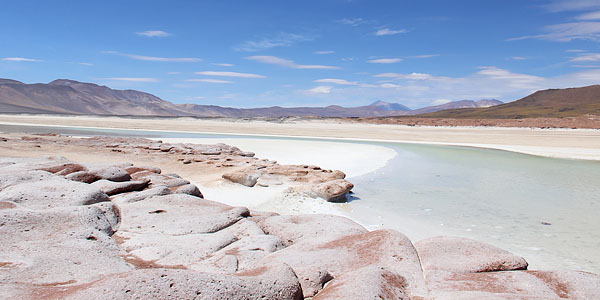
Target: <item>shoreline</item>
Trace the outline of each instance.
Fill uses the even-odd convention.
[[[297,123],[284,124],[286,128],[273,128],[283,125],[276,123],[267,123],[260,121],[248,121],[245,125],[251,125],[256,132],[251,133],[247,130],[239,130],[239,122],[232,121],[196,120],[192,127],[205,126],[212,126],[211,130],[199,130],[192,128],[185,130],[168,128],[184,120],[180,119],[162,120],[171,123],[161,126],[153,123],[145,124],[140,124],[138,119],[129,119],[118,117],[110,117],[122,122],[121,127],[95,126],[86,126],[73,121],[85,121],[89,124],[95,122],[94,118],[86,117],[53,117],[49,119],[33,122],[26,122],[22,120],[10,121],[0,121],[0,124],[18,126],[60,127],[67,128],[117,130],[209,134],[254,137],[270,137],[312,140],[396,143],[466,147],[484,148],[552,158],[588,160],[600,160],[600,130],[590,129],[563,129],[476,127],[416,127],[401,125],[393,125],[338,123],[319,121],[304,121]],[[365,137],[365,133],[360,131],[380,131],[373,134],[380,137],[395,129],[402,132],[393,132],[396,136],[389,138],[373,138]],[[317,135],[314,127],[320,125],[327,127],[320,132],[333,128],[332,133]],[[291,135],[285,133],[292,129],[296,132],[306,132],[305,134]],[[536,145],[527,139],[543,141],[545,145]],[[477,142],[478,137],[470,135],[477,135],[488,142]],[[63,124],[55,124],[52,119],[58,119]],[[561,137],[572,141],[561,142]],[[571,147],[562,147],[566,145],[579,144]],[[569,133],[571,136],[566,137],[563,133]],[[265,124],[272,128],[263,128]],[[573,138],[573,133],[579,133]],[[287,129],[284,133],[280,129]]]

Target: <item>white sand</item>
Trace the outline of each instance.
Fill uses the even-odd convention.
[[[381,146],[351,143],[299,140],[284,140],[249,138],[224,138],[220,139],[208,138],[161,138],[162,142],[175,143],[185,143],[208,144],[223,143],[235,146],[245,151],[255,152],[256,157],[274,160],[281,164],[302,164],[317,165],[324,169],[340,170],[346,173],[348,179],[349,178],[367,174],[385,166],[389,160],[393,159],[397,154],[395,150]]]

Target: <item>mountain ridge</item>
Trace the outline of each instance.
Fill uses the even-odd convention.
[[[88,83],[67,79],[57,79],[46,84],[42,83],[27,84],[16,80],[0,78],[0,112],[19,113],[30,113],[102,115],[161,116],[232,117],[276,117],[299,116],[334,117],[385,117],[407,115],[412,115],[423,112],[430,112],[442,109],[461,107],[478,107],[479,101],[497,101],[492,104],[502,103],[496,100],[482,100],[478,101],[466,100],[412,110],[401,104],[382,101],[376,101],[367,106],[349,107],[344,107],[337,105],[331,105],[324,107],[284,107],[278,106],[254,108],[237,108],[212,105],[186,104],[176,104],[162,99],[151,94],[135,90],[118,90],[93,83]]]

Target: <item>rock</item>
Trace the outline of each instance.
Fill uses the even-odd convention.
[[[58,174],[59,175],[65,175],[77,171],[85,169],[84,166],[72,162],[63,157],[54,157],[41,158],[7,158],[3,159],[3,162],[11,164],[3,166],[0,170],[4,173],[29,171],[40,170]]]
[[[81,182],[86,183],[92,183],[96,181],[101,179],[101,177],[95,174],[91,173],[87,171],[77,171],[79,172],[74,172],[65,176],[65,178],[69,179],[69,180]]]
[[[29,182],[35,182],[49,179],[50,178],[57,178],[58,176],[46,171],[37,170],[31,171],[24,171],[2,172],[2,168],[0,168],[0,191],[10,186],[22,183]]]
[[[327,284],[324,289],[311,299],[313,300],[334,299],[384,299],[388,300],[399,299],[427,299],[420,296],[412,297],[405,278],[384,268],[380,267],[368,266],[342,275]]]
[[[223,174],[221,177],[232,182],[241,184],[249,187],[253,187],[257,182],[260,176],[260,173],[250,169],[245,169]]]
[[[164,143],[159,146],[159,150],[163,152],[169,152],[173,147],[173,145]]]
[[[486,272],[517,270],[523,270],[527,269],[528,264],[524,259],[509,252],[487,244],[470,239],[454,237],[441,236],[425,239],[414,244],[420,257],[422,266],[424,271],[437,270],[441,270],[456,273],[463,273]]]
[[[172,188],[172,192],[178,194],[186,194],[198,197],[203,198],[203,196],[198,187],[192,184],[187,184],[185,185],[184,185]]]
[[[512,271],[469,273],[454,273],[438,270],[430,272],[427,280],[432,299],[534,299],[538,300],[547,299],[600,299],[600,278],[596,275],[584,272],[568,271]]]
[[[131,203],[144,200],[144,199],[149,198],[155,196],[159,196],[171,194],[170,189],[166,186],[157,186],[155,187],[138,192],[119,194],[111,198],[112,201],[118,204]]]
[[[35,182],[25,182],[7,187],[0,192],[0,201],[13,201],[25,207],[33,209],[42,209],[56,207],[66,206],[87,205],[100,202],[110,201],[109,197],[99,189],[90,185],[79,182],[67,180],[61,177],[57,177]]]
[[[313,240],[317,238],[321,241],[328,241],[337,239],[349,235],[360,234],[368,232],[364,227],[349,219],[341,216],[318,214],[309,214],[305,215],[295,215],[275,216],[269,217],[257,223],[265,233],[277,236],[283,241],[284,245],[288,246],[304,240]]]
[[[97,176],[101,179],[110,180],[110,181],[119,182],[128,181],[132,179],[128,172],[124,168],[117,166],[107,166],[103,167],[99,166],[97,167],[88,167],[90,173]]]
[[[175,235],[181,235],[193,233],[209,233],[221,230],[235,223],[249,215],[248,209],[243,207],[232,207],[216,202],[207,200],[189,195],[181,194],[172,194],[163,196],[155,196],[145,200],[127,204],[121,206],[123,217],[120,231],[124,231],[140,233],[157,233]]]
[[[161,169],[157,167],[151,166],[140,166],[142,167],[135,166],[131,166],[123,169],[129,173],[130,175],[141,171],[145,171],[152,172],[158,174],[162,173],[161,172]]]
[[[25,208],[17,208],[0,210],[0,244],[0,262],[4,265],[0,269],[0,283],[29,283],[37,285],[63,285],[88,282],[99,279],[106,275],[131,270],[131,266],[125,262],[121,256],[122,251],[110,236],[115,230],[116,209],[110,202],[97,205],[55,208],[44,210],[32,210]]]
[[[201,151],[202,156],[203,155],[220,155],[222,153],[222,149],[218,148],[208,148]]]
[[[311,189],[310,196],[322,198],[330,202],[334,202],[338,203],[343,202],[347,202],[346,194],[355,186],[353,184],[343,179],[337,179],[323,183],[313,186]]]
[[[8,140],[8,139],[4,137],[0,137],[0,141],[3,142],[7,142]]]
[[[50,297],[64,299],[186,299],[206,300],[219,299],[277,300],[300,300],[302,295],[295,274],[286,266],[277,266],[279,267],[257,269],[234,275],[223,275],[197,272],[189,270],[155,269],[137,270],[111,276],[88,285],[68,287],[48,287],[36,289],[35,296],[40,299]]]
[[[328,284],[334,284],[338,278],[366,267],[374,267],[383,268],[396,277],[404,279],[403,291],[413,298],[422,297],[427,299],[427,291],[417,253],[409,239],[401,233],[391,230],[378,230],[372,232],[350,235],[333,240],[322,240],[318,238],[304,239],[286,248],[268,255],[257,264],[257,266],[285,263],[291,267],[299,278],[303,291],[304,297],[312,297],[322,289],[324,274],[329,274],[334,279]],[[353,294],[350,289],[348,295]],[[346,295],[342,290],[341,295]]]
[[[145,188],[149,184],[150,180],[136,181],[115,182],[103,179],[91,183],[91,185],[98,188],[109,196],[122,193],[135,191],[139,191]]]
[[[162,174],[158,174],[148,171],[140,171],[132,174],[132,180],[150,180],[150,187],[160,186],[175,187],[190,184],[190,182],[184,179],[174,177]]]

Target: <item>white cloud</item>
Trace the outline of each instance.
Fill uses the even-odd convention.
[[[211,63],[211,65],[226,67],[230,67],[234,66],[233,64],[225,63]]]
[[[586,13],[578,16],[576,19],[581,20],[589,21],[590,20],[599,20],[600,18],[600,11],[593,11],[595,12]]]
[[[403,61],[403,59],[401,58],[384,58],[382,59],[378,59],[368,60],[369,63],[389,64],[396,63]]]
[[[321,55],[332,54],[336,52],[334,51],[330,51],[330,50],[328,51],[316,51],[313,53]]]
[[[7,58],[2,58],[3,61],[7,61],[22,62],[39,62],[42,60],[33,59],[29,58],[17,57],[5,57]]]
[[[128,57],[137,60],[148,61],[169,62],[199,62],[203,60],[199,58],[176,58],[158,57],[139,55],[122,53],[115,51],[103,51],[103,53],[109,54],[113,54]]]
[[[159,82],[159,80],[155,78],[150,78],[132,77],[113,77],[109,78],[103,78],[106,80],[120,81],[135,82]]]
[[[566,50],[566,52],[572,53],[576,53],[585,52],[585,50],[577,49],[569,49],[571,50]]]
[[[525,36],[507,39],[507,41],[512,41],[530,39],[537,39],[554,41],[567,42],[574,40],[593,40],[595,41],[600,39],[600,22],[573,22],[571,23],[566,23],[546,26],[542,29],[547,33],[542,34]]]
[[[421,55],[411,56],[411,58],[428,58],[437,57],[441,55],[439,54],[428,54],[424,55]]]
[[[242,43],[238,46],[233,49],[237,51],[253,52],[270,49],[276,47],[288,47],[298,42],[309,41],[314,40],[310,37],[304,36],[305,35],[286,33],[281,33],[273,37],[264,38],[259,40],[253,41],[246,41]]]
[[[181,74],[181,72],[167,72],[168,75],[176,75]]]
[[[401,87],[400,85],[389,83],[384,83],[386,84],[381,84],[380,87],[388,89],[389,88],[397,88]]]
[[[341,24],[353,26],[358,26],[367,23],[367,21],[366,21],[361,18],[343,18],[345,19],[341,19],[334,21]]]
[[[94,66],[94,64],[90,63],[82,62],[77,63],[80,65],[89,66]]]
[[[394,30],[387,28],[382,28],[384,29],[380,29],[375,32],[375,35],[379,36],[394,35],[398,34],[405,33],[408,31],[404,29]]]
[[[214,83],[222,83],[220,84],[227,83],[232,83],[231,81],[216,79],[188,79],[185,81],[190,82],[197,82]]]
[[[527,57],[517,56],[512,56],[511,59],[514,60],[525,60],[529,59]]]
[[[257,61],[262,63],[279,65],[285,67],[297,69],[339,69],[341,68],[336,66],[316,65],[303,65],[297,64],[293,61],[274,56],[251,56],[245,58],[247,59]]]
[[[434,77],[433,76],[429,74],[419,73],[403,74],[397,73],[380,73],[382,74],[378,74],[374,75],[374,77],[393,78],[399,79],[418,80],[424,80],[431,79]]]
[[[570,60],[572,62],[595,62],[600,61],[600,53],[584,53],[586,54],[582,54]]]
[[[571,11],[587,10],[596,8],[600,7],[600,1],[594,0],[553,0],[548,4],[543,6],[548,10],[552,12]]]
[[[358,85],[358,83],[356,82],[352,82],[342,79],[335,79],[328,78],[324,79],[314,80],[314,82],[323,83],[331,83],[341,85]]]
[[[194,73],[199,75],[216,76],[233,77],[246,78],[266,78],[266,76],[256,74],[246,73],[230,72],[210,71],[203,71],[201,72],[196,72]]]
[[[171,34],[164,31],[158,30],[147,30],[149,31],[137,32],[135,33],[138,35],[149,37],[166,37],[171,35]]]
[[[317,86],[317,87],[307,90],[308,93],[315,94],[330,94],[332,89],[332,87],[330,86]]]

